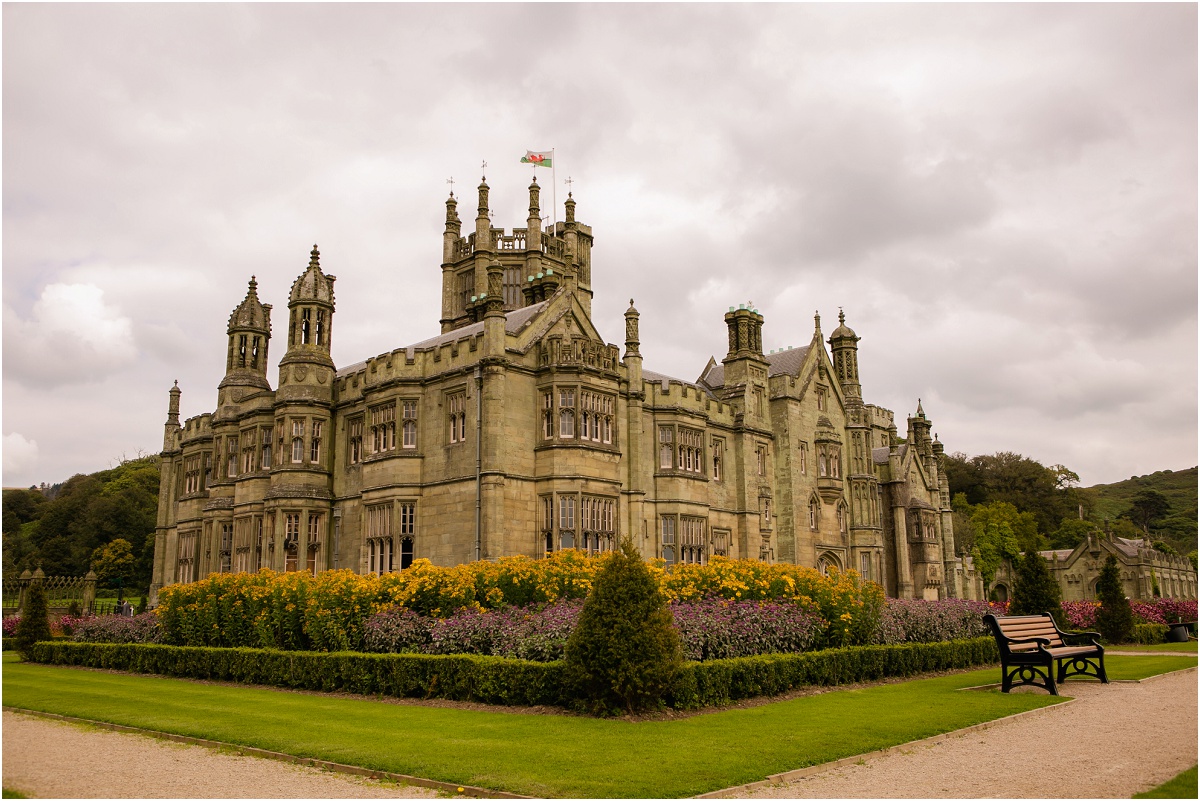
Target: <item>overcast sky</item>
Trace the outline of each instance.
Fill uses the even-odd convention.
[[[261,299],[276,306],[270,381],[284,350],[287,292],[318,242],[325,271],[338,275],[334,359],[341,366],[434,336],[439,330],[441,236],[451,175],[469,228],[484,159],[495,225],[524,227],[531,168],[518,162],[526,149],[556,149],[558,218],[571,176],[579,219],[593,227],[594,322],[610,342],[623,344],[623,309],[636,298],[646,368],[695,381],[710,356],[725,356],[727,306],[751,302],[765,315],[764,348],[806,345],[819,309],[827,337],[842,306],[858,336],[864,398],[895,411],[901,428],[920,400],[948,451],[974,455],[1009,450],[1076,470],[1086,486],[1197,463],[1197,9],[1195,4],[809,5],[424,5],[12,4],[3,5],[3,484],[57,482],[160,447],[170,386],[179,379],[184,418],[213,410],[224,363],[227,318],[256,274]],[[541,169],[545,214],[551,200],[551,172]]]

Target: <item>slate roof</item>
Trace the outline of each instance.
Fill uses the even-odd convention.
[[[1074,549],[1059,549],[1057,550],[1038,551],[1039,555],[1047,559],[1051,559],[1055,561],[1063,561],[1072,553]]]
[[[768,365],[768,376],[772,376],[786,374],[794,376],[798,374],[810,346],[805,345],[765,355]],[[724,385],[724,365],[717,362],[698,378],[698,382],[711,389],[716,389]]]
[[[485,324],[481,321],[396,350],[406,350],[410,355],[418,350],[432,350],[445,344],[472,337],[482,333]],[[539,303],[506,312],[505,328],[507,333],[516,334],[540,314],[550,301],[544,301]],[[345,377],[365,368],[367,363],[365,360],[337,370],[337,377]]]

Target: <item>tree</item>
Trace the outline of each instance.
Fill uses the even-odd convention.
[[[1049,613],[1060,627],[1065,627],[1066,623],[1061,604],[1061,590],[1049,568],[1047,560],[1035,551],[1026,551],[1022,558],[1016,562],[1015,577],[1012,602],[1008,613],[1014,615],[1029,615]]]
[[[135,562],[131,544],[126,540],[118,538],[106,545],[96,549],[93,553],[91,568],[96,574],[98,583],[106,587],[127,586],[134,574]]]
[[[665,599],[631,539],[627,537],[602,566],[581,611],[578,624],[567,643],[565,657],[568,681],[578,697],[595,712],[638,711],[659,706],[669,690],[682,662],[682,654],[678,635]]]
[[[1119,566],[1115,555],[1109,554],[1100,573],[1096,586],[1096,594],[1101,606],[1096,613],[1095,623],[1098,631],[1105,640],[1111,643],[1121,643],[1128,639],[1132,633],[1134,625],[1132,611],[1121,582]]]
[[[1000,502],[976,506],[972,513],[971,520],[975,533],[975,546],[978,553],[977,560],[985,586],[990,585],[1003,559],[1015,560],[1022,550],[1020,539],[1029,538],[1030,528],[1036,538],[1036,527],[1031,514],[1019,512],[1012,504]]]
[[[34,580],[28,586],[20,620],[16,628],[14,647],[26,662],[32,658],[32,647],[35,642],[53,639],[48,617],[48,608],[41,580]]]
[[[1154,490],[1141,490],[1132,499],[1130,508],[1122,513],[1122,517],[1126,517],[1140,527],[1145,535],[1149,535],[1151,524],[1167,515],[1171,508],[1170,501],[1161,493]]]
[[[1088,521],[1075,518],[1064,518],[1057,529],[1049,537],[1049,544],[1052,549],[1073,549],[1086,539],[1089,533],[1096,529],[1096,525]]]
[[[951,494],[964,493],[968,502],[974,505],[1002,502],[1010,503],[1021,511],[1033,514],[1040,530],[1049,531],[1056,527],[1057,521],[1078,513],[1079,504],[1085,500],[1075,486],[1079,480],[1078,475],[1063,465],[1046,467],[1035,460],[1012,452],[999,452],[995,454],[969,457],[959,452],[946,457],[945,467]]]

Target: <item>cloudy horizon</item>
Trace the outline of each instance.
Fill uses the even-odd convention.
[[[858,335],[864,399],[895,411],[901,434],[919,399],[948,453],[1016,452],[1077,471],[1086,486],[1197,464],[1197,10],[1194,4],[803,5],[27,4],[3,6],[3,485],[55,483],[161,447],[169,387],[178,378],[184,418],[212,411],[224,364],[226,321],[255,274],[260,298],[275,307],[269,378],[275,385],[288,291],[317,243],[323,269],[338,276],[333,358],[340,367],[429,338],[439,332],[441,239],[450,177],[469,226],[484,160],[495,226],[524,227],[532,167],[518,163],[524,151],[555,148],[556,170],[538,169],[545,215],[555,194],[559,220],[570,177],[579,220],[593,227],[593,320],[608,342],[623,344],[623,310],[636,299],[646,368],[690,381],[725,350],[724,310],[750,301],[764,314],[764,349],[806,345],[818,310],[826,338],[841,308]]]

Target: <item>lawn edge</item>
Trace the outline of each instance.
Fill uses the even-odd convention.
[[[501,798],[524,799],[533,797],[480,787],[445,782],[402,774],[380,771],[307,757],[302,757],[233,743],[174,734],[155,730],[4,705],[2,711],[59,721],[87,725],[123,733],[138,734],[168,741],[214,749],[231,749],[239,755],[261,758],[373,779],[387,779],[411,785],[448,792],[452,796],[464,796],[480,798]]]
[[[976,731],[981,731],[1007,721],[1064,707],[1077,700],[1073,698],[1066,698],[1061,702],[1014,714],[925,738],[898,744],[874,751],[853,755],[836,760],[781,773],[768,775],[765,779],[694,796],[694,798],[734,798],[751,791],[774,786],[824,772],[836,768],[878,758],[896,749],[917,747],[932,744]],[[1143,683],[1170,675],[1199,671],[1200,666],[1192,666],[1139,679],[1129,680],[1113,680],[1113,683]],[[958,691],[976,690],[1000,686],[1000,684],[963,688]]]

